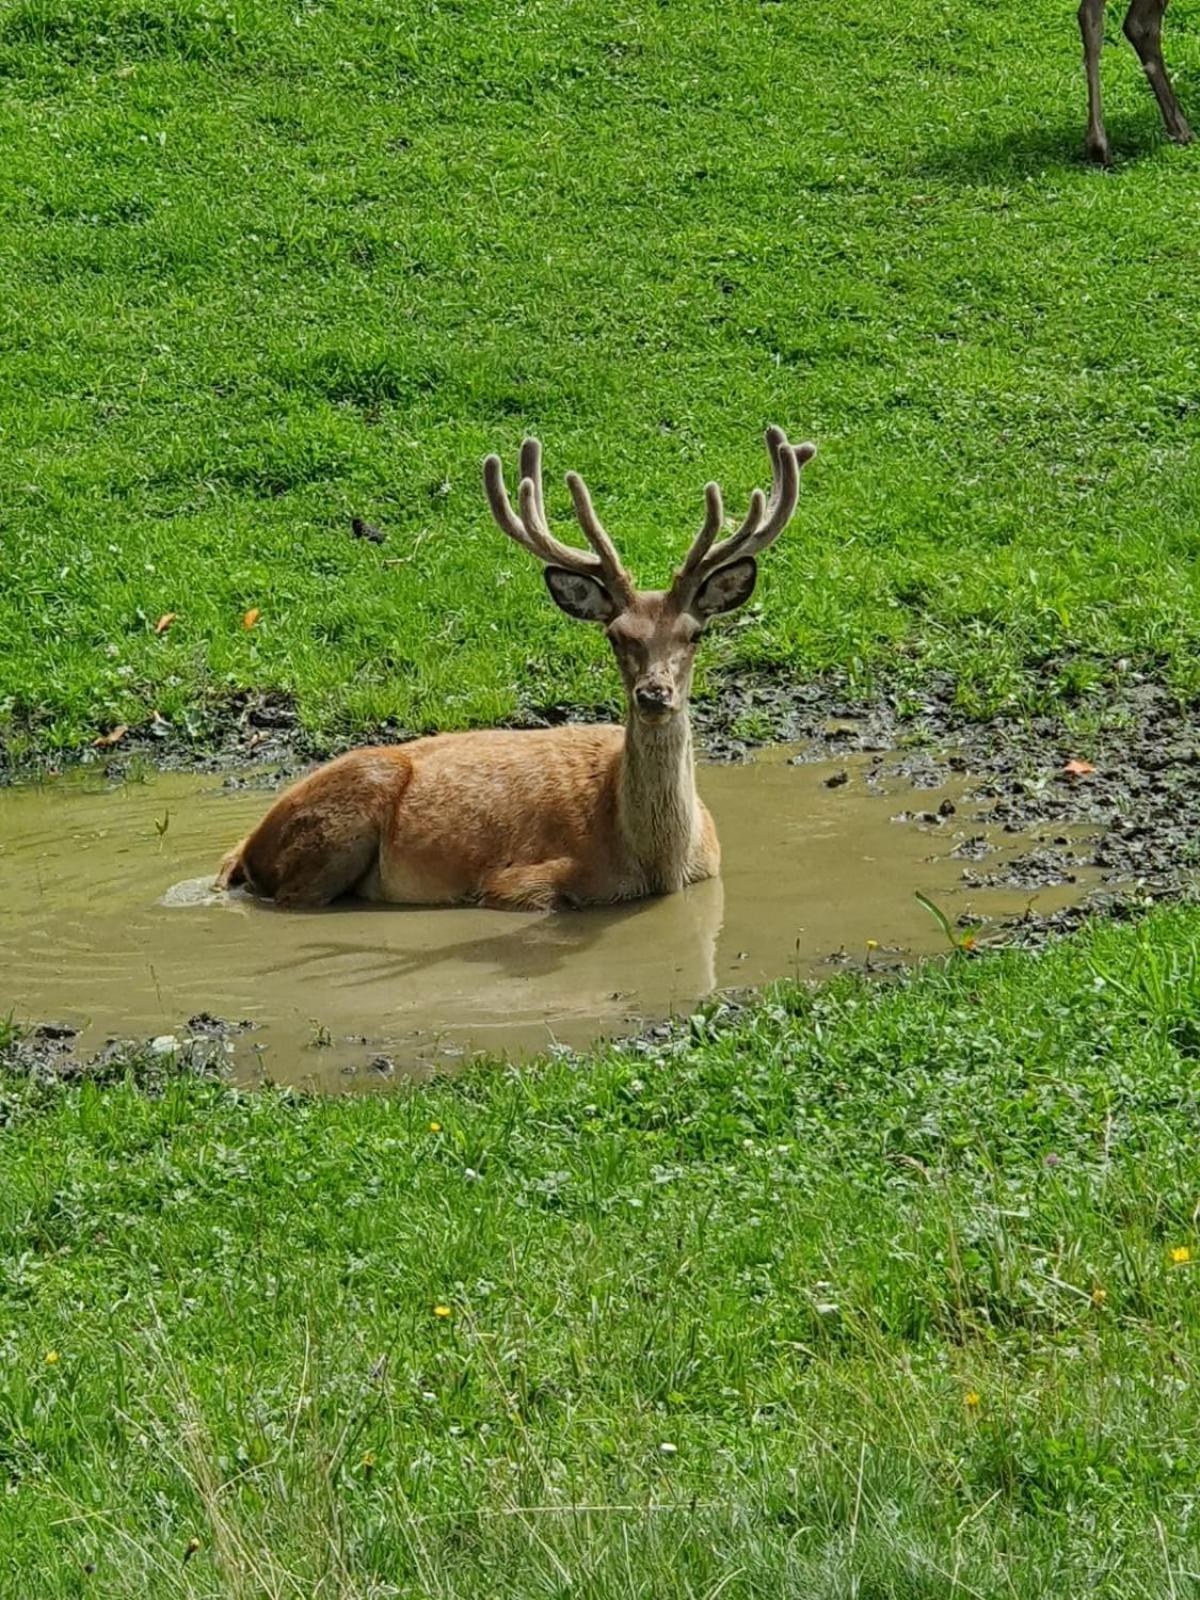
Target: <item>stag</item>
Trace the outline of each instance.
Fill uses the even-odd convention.
[[[575,511],[590,550],[563,543],[551,533],[544,506],[540,444],[531,438],[522,445],[516,507],[509,498],[499,458],[489,455],[482,469],[488,505],[502,532],[542,563],[549,594],[567,616],[603,627],[619,669],[627,701],[624,725],[476,731],[423,738],[399,746],[357,749],[317,769],[281,795],[257,828],[224,860],[217,881],[223,888],[240,884],[284,907],[317,907],[346,894],[396,904],[457,904],[537,911],[666,894],[718,874],[721,855],[712,819],[697,795],[688,700],[697,645],[710,619],[745,604],[756,586],[757,556],[779,537],[795,510],[801,469],[816,451],[810,443],[793,447],[778,427],[766,434],[773,478],[770,498],[754,489],[744,523],[725,538],[722,495],[716,483],[706,485],[704,524],[666,591],[636,589],[578,474],[566,476]]]

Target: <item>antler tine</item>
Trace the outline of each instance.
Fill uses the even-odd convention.
[[[549,529],[545,516],[542,471],[542,453],[540,441],[536,438],[530,437],[522,442],[519,459],[519,483],[527,479],[531,481],[534,487],[534,501],[538,522],[542,531],[548,533]]]
[[[756,487],[751,493],[747,514],[740,528],[713,551],[714,561],[708,564],[708,569],[712,569],[741,553],[743,543],[757,535],[762,526],[768,502],[763,491]]]
[[[528,534],[523,524],[513,510],[504,481],[502,462],[497,454],[488,454],[483,463],[483,481],[486,495],[493,518],[501,529],[513,540],[529,548]]]
[[[588,489],[579,474],[570,471],[566,476],[566,483],[571,493],[576,516],[585,535],[595,551],[607,579],[618,591],[628,597],[633,593],[633,586],[613,542],[596,515]]]
[[[512,506],[504,481],[502,464],[497,456],[491,454],[484,460],[483,475],[486,495],[494,519],[499,527],[512,539],[545,563],[563,565],[569,569],[595,576],[599,574],[599,561],[589,553],[561,544],[540,526],[535,508],[530,515],[518,516]],[[534,488],[531,479],[524,479],[517,494],[522,499],[531,507]]]
[[[585,487],[573,474],[568,477],[582,526],[596,553],[565,544],[551,534],[545,517],[541,468],[541,445],[536,439],[526,439],[521,446],[519,469],[521,473],[517,494],[519,514],[513,509],[504,481],[502,464],[498,456],[490,454],[483,463],[484,487],[493,517],[503,532],[548,565],[555,565],[604,582],[617,596],[629,598],[634,590],[610,539],[596,517]]]
[[[719,485],[711,481],[705,487],[706,514],[704,524],[695,539],[682,566],[677,570],[676,578],[680,579],[691,576],[703,561],[721,528],[724,516],[722,495]]]
[[[527,535],[527,547],[544,562],[562,567],[571,571],[599,578],[603,577],[602,562],[592,553],[564,543],[549,533],[540,504],[539,487],[537,480],[526,477],[521,480],[518,490],[518,502],[522,523]]]
[[[793,448],[781,428],[772,427],[767,430],[766,441],[772,464],[772,493],[768,502],[760,489],[753,490],[747,515],[740,529],[719,543],[713,545],[706,525],[677,576],[676,583],[691,590],[720,568],[735,560],[759,553],[777,539],[794,512],[798,497],[800,469],[815,455],[815,446],[808,443]]]
[[[794,511],[798,495],[799,466],[795,454],[782,429],[774,427],[767,430],[766,441],[772,464],[772,493],[763,512],[761,491],[757,491],[757,506],[753,495],[751,513],[741,529],[713,551],[711,561],[713,567],[726,564],[731,560],[755,554],[769,545],[782,531]]]
[[[800,471],[816,455],[816,446],[809,441],[796,446],[790,445],[782,429],[771,427],[766,434],[773,465],[773,491],[763,524],[752,537],[753,550],[743,553],[754,553],[775,540],[786,526],[794,512],[798,500]]]

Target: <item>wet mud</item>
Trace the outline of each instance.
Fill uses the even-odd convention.
[[[0,789],[0,874],[8,902],[0,911],[0,999],[25,1019],[54,1021],[9,1054],[63,1072],[110,1069],[119,1036],[140,1040],[138,1059],[150,1077],[175,1068],[324,1083],[377,1084],[488,1048],[513,1052],[634,1032],[718,989],[728,994],[781,975],[819,977],[839,966],[893,968],[945,943],[913,898],[915,887],[941,898],[961,929],[978,930],[979,944],[1037,942],[1097,911],[1122,916],[1194,888],[1200,851],[1200,712],[1134,672],[1115,672],[1104,692],[1055,716],[966,719],[949,678],[861,701],[837,677],[804,686],[774,674],[740,675],[695,709],[696,737],[706,759],[700,783],[719,821],[726,858],[723,883],[669,901],[515,924],[496,913],[354,907],[326,913],[323,931],[283,932],[272,907],[205,905],[203,880],[223,846],[260,813],[267,792],[331,751],[307,741],[286,698],[245,696],[228,710],[221,739],[198,749],[168,728],[139,733],[53,784]],[[891,903],[855,887],[852,862],[894,861]],[[568,706],[531,710],[529,726],[587,719]],[[904,902],[908,915],[890,924],[884,906]],[[880,848],[847,844],[880,829]]]
[[[909,684],[885,684],[865,700],[837,673],[806,684],[772,671],[713,677],[710,696],[692,707],[698,748],[707,762],[742,762],[761,749],[784,743],[798,749],[800,761],[832,761],[851,754],[870,758],[880,778],[903,778],[922,789],[968,774],[979,799],[990,802],[999,825],[1020,830],[1054,823],[1098,830],[1092,863],[1105,879],[1154,898],[1175,894],[1191,883],[1200,833],[1200,705],[1180,703],[1161,683],[1115,663],[1102,687],[1051,716],[1006,715],[974,721],[958,706],[954,679],[934,676],[916,693]],[[86,751],[80,765],[115,781],[151,770],[225,775],[227,783],[260,791],[273,788],[353,743],[396,742],[412,736],[408,729],[390,723],[350,741],[317,741],[304,731],[292,702],[285,695],[244,693],[227,700],[194,740],[161,719],[130,731],[116,748]],[[608,712],[565,705],[530,706],[515,725],[537,727],[606,719]],[[0,747],[0,786],[58,773],[41,756],[13,762]],[[1082,757],[1095,770],[1073,779],[1064,765]],[[1038,883],[1039,864],[1031,857],[1020,870],[1027,884]],[[1043,672],[1049,684],[1065,665],[1051,661]],[[1058,868],[1052,857],[1043,856],[1046,882]]]
[[[427,909],[342,903],[319,913],[284,912],[239,892],[224,896],[211,889],[216,859],[263,811],[259,777],[170,774],[113,787],[78,774],[67,781],[0,791],[0,971],[24,1018],[53,1019],[54,1032],[29,1041],[40,1062],[71,1072],[90,1059],[104,1069],[117,1039],[136,1039],[146,1061],[228,1073],[241,1081],[367,1087],[454,1064],[479,1053],[515,1056],[637,1032],[720,991],[738,991],[781,977],[818,978],[851,961],[883,970],[947,948],[945,931],[915,897],[918,890],[964,926],[987,928],[1060,913],[1101,883],[1086,830],[1029,833],[1009,825],[952,756],[908,773],[904,753],[851,753],[815,763],[785,748],[746,763],[702,765],[698,784],[717,821],[725,857],[722,878],[655,901],[540,917],[470,908]],[[1055,857],[1044,883],[1026,881],[1020,863],[1041,854]]]

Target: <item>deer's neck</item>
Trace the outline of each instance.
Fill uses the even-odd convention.
[[[625,844],[640,869],[651,892],[669,892],[684,886],[699,827],[690,723],[686,711],[663,725],[647,725],[631,711],[627,717],[619,790],[619,817]]]

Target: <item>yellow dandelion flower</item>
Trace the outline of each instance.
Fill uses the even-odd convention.
[[[442,1125],[436,1121],[431,1121],[429,1124],[429,1131],[432,1133],[437,1133],[442,1131]]]
[[[375,1467],[377,1459],[375,1452],[371,1451],[367,1451],[361,1459],[360,1465],[362,1469],[369,1473]]]
[[[197,1553],[201,1547],[201,1542],[198,1537],[193,1536],[188,1540],[184,1554],[183,1559],[185,1566]]]
[[[47,1352],[44,1358],[45,1364],[49,1365],[53,1365],[58,1363],[60,1359],[59,1352],[52,1350]]]
[[[434,1316],[440,1319],[447,1319],[451,1317],[452,1313],[452,1309],[449,1305],[443,1304],[436,1304],[433,1309]]]
[[[879,944],[877,940],[873,939],[866,939],[866,949],[869,951],[873,951],[879,948]]]
[[[1184,1245],[1172,1248],[1170,1254],[1172,1262],[1177,1265],[1188,1264],[1192,1259],[1190,1247]]]
[[[970,1410],[975,1410],[980,1406],[981,1398],[978,1392],[972,1390],[967,1392],[964,1398],[964,1404]]]
[[[1098,1307],[1101,1306],[1106,1302],[1107,1296],[1107,1291],[1102,1287],[1098,1286],[1093,1289],[1091,1296],[1092,1304]]]

